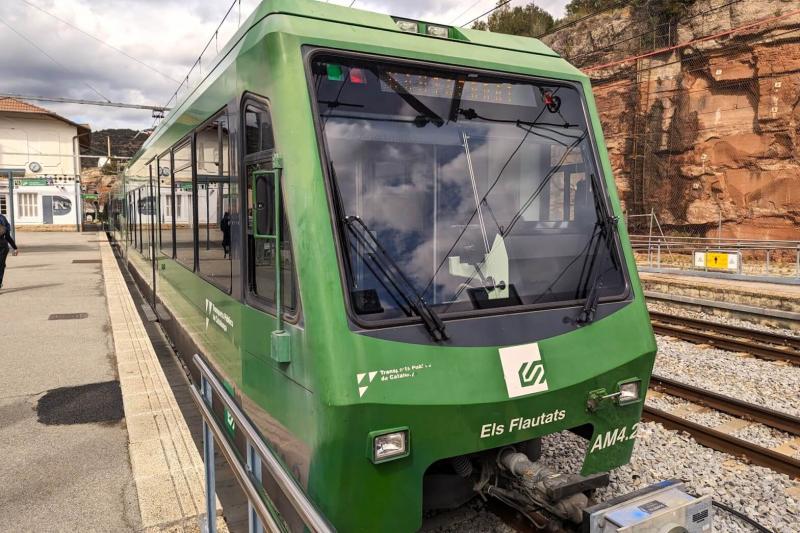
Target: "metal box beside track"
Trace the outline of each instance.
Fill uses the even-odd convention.
[[[711,496],[694,497],[686,492],[684,484],[677,480],[669,480],[652,485],[644,489],[630,493],[584,510],[583,533],[706,533],[711,531],[713,513]]]

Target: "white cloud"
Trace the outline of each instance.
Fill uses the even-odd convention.
[[[177,86],[171,78],[181,80],[213,32],[230,4],[199,0],[17,0],[0,2],[0,70],[3,74],[0,92],[45,96],[57,96],[95,100],[101,98],[88,84],[110,100],[130,103],[164,105]],[[461,24],[491,8],[496,0],[450,0],[357,0],[354,7],[445,24]],[[69,104],[39,103],[77,122],[89,123],[94,130],[109,127],[147,128],[153,123],[148,111]],[[34,4],[139,59],[166,75],[160,75],[25,3]],[[561,17],[565,0],[542,0],[538,5]],[[246,19],[259,0],[242,0],[241,20]],[[26,37],[64,66],[59,66],[11,30],[7,24]],[[219,46],[222,47],[235,28],[227,25],[220,33]],[[235,9],[229,20],[238,23],[239,15]],[[524,5],[529,0],[513,0],[512,5]],[[335,3],[348,5],[351,0],[331,0]]]

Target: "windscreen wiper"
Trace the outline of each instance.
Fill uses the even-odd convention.
[[[613,268],[617,267],[617,259],[613,249],[614,238],[618,229],[619,217],[613,215],[603,200],[602,191],[595,174],[591,172],[590,177],[596,212],[598,219],[596,224],[600,229],[600,234],[597,243],[598,248],[601,240],[605,239],[609,248]],[[603,282],[603,277],[607,270],[595,276],[587,295],[586,300],[576,320],[576,324],[580,326],[588,324],[594,321],[599,301],[599,292]],[[597,248],[594,253],[595,259],[592,260],[592,266],[589,271],[590,275],[595,269]]]
[[[437,314],[417,291],[399,267],[390,256],[360,217],[351,215],[344,218],[344,222],[351,235],[356,239],[357,243],[364,247],[364,252],[360,251],[355,241],[351,243],[358,254],[371,262],[370,270],[378,277],[378,273],[386,280],[381,282],[386,289],[398,303],[402,300],[408,308],[400,307],[407,313],[413,313],[420,317],[426,329],[434,341],[440,342],[448,339],[444,323]]]

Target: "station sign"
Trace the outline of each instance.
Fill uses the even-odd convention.
[[[693,254],[693,264],[694,268],[706,270],[734,272],[739,272],[741,267],[741,254],[737,251],[695,251]]]
[[[46,186],[50,184],[46,178],[34,178],[32,179],[28,179],[16,180],[19,186]]]

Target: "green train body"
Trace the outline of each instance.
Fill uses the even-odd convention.
[[[111,203],[111,233],[123,247],[129,267],[148,295],[169,312],[163,324],[184,356],[197,349],[230,387],[233,396],[324,515],[341,531],[413,531],[421,526],[425,472],[446,459],[496,449],[573,428],[588,439],[583,474],[610,470],[629,461],[656,348],[624,225],[609,217],[609,258],[617,253],[624,287],[619,294],[598,299],[595,321],[574,322],[591,295],[535,308],[521,306],[442,317],[449,339],[435,341],[417,317],[391,317],[373,324],[353,311],[353,297],[382,300],[359,305],[387,310],[386,289],[349,291],[335,196],[315,91],[350,74],[348,84],[359,84],[373,61],[383,61],[409,76],[412,68],[441,68],[447,85],[449,68],[468,73],[461,86],[481,76],[499,76],[482,87],[506,93],[472,95],[474,106],[487,108],[491,99],[506,98],[515,105],[516,80],[537,80],[538,110],[553,120],[581,108],[587,120],[585,141],[596,159],[597,189],[616,218],[622,215],[588,78],[536,40],[451,27],[444,38],[401,31],[392,17],[310,1],[267,0],[246,20],[201,83],[176,105],[129,165]],[[243,136],[258,131],[264,141],[265,116],[271,121],[274,152],[282,156],[281,184],[285,231],[292,237],[282,249],[285,317],[279,326],[273,305],[253,296],[255,262],[269,263],[268,247],[252,237],[251,170],[246,170],[250,141]],[[409,453],[381,462],[372,457],[375,434],[407,429]],[[500,352],[520,355],[541,368],[519,367],[520,384],[535,382],[534,393],[512,394]],[[244,214],[232,224],[230,264],[213,253],[219,239],[219,216],[224,209]],[[397,93],[417,109],[432,81],[418,73],[402,82],[425,87]],[[641,380],[639,399],[624,405],[613,400],[621,382]],[[217,153],[202,140],[203,123],[223,111],[225,124],[208,130],[220,140]],[[290,528],[298,527],[299,519],[267,482],[267,493]],[[424,108],[415,127],[426,135],[453,127],[425,117]],[[269,107],[256,127],[249,123],[248,105]],[[275,354],[270,333],[282,327],[289,339]],[[198,169],[210,161],[228,177],[208,177]],[[564,98],[558,101],[541,84],[555,83]],[[327,113],[343,115],[341,102],[327,102]],[[251,168],[275,168],[272,159],[251,162]],[[181,224],[177,211],[206,221]],[[391,210],[396,197],[376,199]],[[475,114],[459,108],[462,124]],[[384,78],[380,89],[387,92],[394,86]],[[181,171],[189,154],[195,165]],[[583,95],[579,106],[566,96]],[[539,128],[517,119],[515,126]],[[358,100],[347,104],[358,114]],[[373,87],[376,100],[386,96]],[[447,150],[464,152],[461,144]]]

